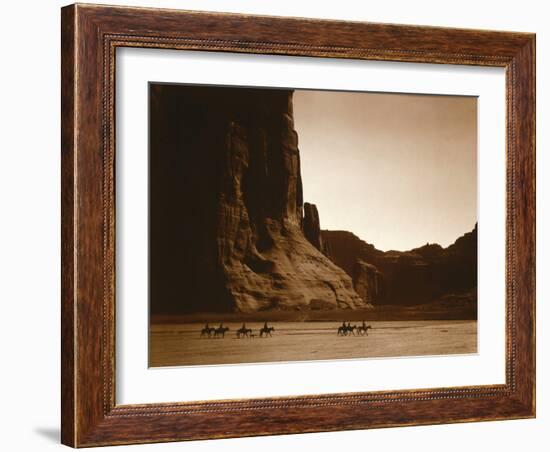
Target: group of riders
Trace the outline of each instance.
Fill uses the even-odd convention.
[[[351,322],[347,322],[343,321],[342,325],[338,327],[337,334],[338,336],[359,335],[361,336],[368,335],[368,330],[373,328],[371,325],[367,325],[364,320],[363,320],[361,325],[357,326],[358,325],[351,325]]]
[[[200,337],[215,338],[224,338],[226,333],[230,328],[223,326],[223,323],[220,323],[219,327],[210,327],[208,322],[201,331]],[[250,338],[256,336],[252,333],[252,329],[246,327],[246,325],[243,321],[241,328],[236,331],[237,338],[242,338],[246,337]],[[269,327],[266,321],[261,329],[260,328],[259,335],[261,337],[272,337],[272,332],[276,331],[274,327]]]
[[[351,325],[351,322],[347,322],[343,321],[341,326],[338,327],[337,334],[339,336],[353,336],[357,335],[362,336],[368,335],[368,330],[373,328],[371,325],[367,325],[363,319],[361,326]],[[218,327],[210,327],[209,323],[206,323],[200,334],[200,337],[215,338],[224,338],[227,331],[229,331],[229,328],[220,323]],[[242,325],[236,332],[237,338],[250,338],[256,336],[252,333],[252,329],[246,327],[244,321]],[[259,331],[259,337],[271,337],[276,328],[270,327],[266,321],[263,326]]]
[[[200,337],[209,337],[222,338],[226,335],[225,334],[229,329],[228,327],[224,327],[222,322],[219,326],[220,327],[210,327],[208,322],[205,326],[201,331]]]

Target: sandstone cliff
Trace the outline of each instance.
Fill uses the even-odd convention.
[[[379,273],[377,286],[383,290],[371,291],[368,299],[374,304],[415,305],[429,303],[446,295],[471,293],[477,286],[477,223],[475,228],[458,239],[446,249],[437,244],[430,244],[408,251],[390,251],[384,252],[367,243],[348,231],[322,231],[322,240],[330,250],[331,259],[352,277],[356,288],[365,299],[364,290],[357,287],[363,285],[362,281],[372,279],[374,274]],[[365,263],[371,266],[366,268]]]
[[[150,207],[151,307],[155,313],[212,311],[223,312],[250,312],[273,309],[305,309],[320,305],[324,308],[354,308],[366,305],[353,288],[351,277],[321,252],[321,237],[317,210],[308,205],[304,219],[298,138],[293,123],[292,91],[252,89],[151,85]]]
[[[371,305],[375,304],[385,298],[385,281],[381,272],[373,265],[358,259],[354,265],[352,277],[354,287],[359,296],[367,303]]]
[[[323,243],[321,235],[321,231],[319,214],[316,205],[305,202],[304,205],[304,215],[302,227],[305,236],[310,243],[316,248],[320,251],[323,251]]]

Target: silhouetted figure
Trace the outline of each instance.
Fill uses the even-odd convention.
[[[359,335],[368,335],[368,329],[372,329],[372,327],[371,326],[366,324],[364,320],[362,321],[362,325],[357,328],[357,331]]]
[[[212,333],[215,332],[216,329],[213,327],[209,327],[209,323],[206,323],[204,328],[201,331],[200,337],[206,337],[210,338]]]
[[[275,330],[274,327],[268,327],[267,322],[265,322],[263,327],[260,331],[260,337],[262,337],[265,335],[266,337],[269,336],[271,337],[272,335],[271,333]]]
[[[219,327],[214,331],[214,337],[217,338],[224,338],[227,331],[229,331],[229,328],[223,326],[223,323],[220,323]]]
[[[337,334],[338,336],[342,336],[347,334],[347,326],[345,322],[346,321],[343,321],[341,326],[338,327]]]
[[[346,336],[350,333],[355,336],[355,331],[358,327],[356,325],[352,326],[350,321],[346,323],[344,320],[342,324],[338,329],[337,334],[339,336]]]
[[[246,327],[245,323],[243,322],[242,326],[236,333],[238,338],[240,338],[243,336],[250,337],[252,330],[247,328]]]

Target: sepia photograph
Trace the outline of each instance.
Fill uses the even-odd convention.
[[[477,97],[461,96],[149,83],[149,367],[187,366],[465,354],[477,353],[478,335]]]
[[[23,119],[21,128],[8,127],[7,155],[22,161],[21,169],[7,162],[7,199],[17,207],[9,222],[7,267],[6,318],[7,363],[17,363],[17,372],[6,372],[9,413],[28,412],[29,393],[36,409],[10,430],[6,444],[40,451],[65,445],[72,448],[133,445],[154,449],[161,443],[188,441],[190,446],[255,450],[310,449],[399,448],[429,452],[445,445],[460,452],[491,437],[492,447],[507,452],[542,438],[540,378],[540,319],[536,265],[547,253],[537,243],[537,201],[536,161],[537,129],[537,82],[542,63],[535,58],[545,38],[540,7],[503,8],[496,4],[447,10],[429,5],[401,5],[334,6],[333,11],[286,2],[254,7],[161,5],[73,4],[25,15],[42,37],[24,36],[37,52],[20,52],[15,79],[10,117]],[[55,71],[35,71],[44,58],[58,63]],[[444,424],[457,424],[452,438]]]

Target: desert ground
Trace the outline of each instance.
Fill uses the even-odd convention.
[[[242,326],[242,322],[224,322],[224,326],[229,327],[224,338],[200,336],[205,323],[152,323],[150,330],[149,366],[153,367],[294,361],[432,355],[477,353],[477,320],[430,320],[426,321],[367,321],[373,328],[368,330],[368,335],[354,335],[338,336],[337,331],[342,322],[326,321],[289,322],[284,321],[268,322],[275,330],[270,337],[260,337],[259,332],[264,322],[247,322],[246,327],[252,329],[251,337],[237,338],[236,331]],[[216,323],[210,321],[210,327],[218,327]],[[359,326],[362,322],[350,322]]]

